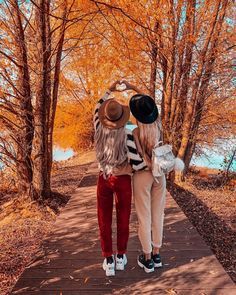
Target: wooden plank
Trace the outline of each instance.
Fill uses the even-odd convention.
[[[49,259],[54,260],[60,260],[62,264],[63,263],[67,261],[72,260],[76,263],[82,261],[80,260],[85,260],[90,262],[93,261],[97,261],[95,260],[101,261],[101,252],[99,249],[95,248],[96,249],[90,249],[79,251],[70,252],[60,251],[60,250],[56,252],[54,251],[49,252],[45,252],[44,259],[47,260]],[[210,249],[201,249],[203,250],[197,249],[185,250],[175,249],[171,250],[163,249],[162,254],[162,259],[168,261],[178,257],[180,259],[185,258],[190,260],[191,259],[199,259],[207,256],[212,255]],[[127,255],[128,259],[136,259],[136,258],[139,253],[136,249],[131,249],[131,250],[127,252]]]
[[[127,278],[127,271],[129,279],[133,278],[137,279],[138,278],[145,277],[149,278],[158,276],[162,275],[163,277],[167,272],[169,277],[172,274],[174,277],[179,272],[179,268],[181,268],[182,273],[189,272],[188,277],[196,278],[196,276],[200,279],[204,281],[206,274],[208,278],[214,279],[218,277],[221,273],[221,268],[216,265],[216,268],[207,269],[205,265],[196,263],[197,265],[193,264],[190,268],[189,264],[185,264],[179,265],[180,267],[174,267],[174,269],[172,265],[166,265],[162,268],[156,270],[153,273],[147,274],[136,264],[135,266],[129,263],[126,267],[126,271],[116,271],[117,278]],[[100,263],[88,265],[82,268],[51,268],[47,269],[43,268],[36,268],[36,267],[28,269],[24,272],[24,279],[39,278],[52,278],[56,277],[65,278],[88,278],[86,277],[99,278],[104,279],[104,272],[101,266],[101,261]],[[191,270],[191,272],[188,271]]]
[[[165,212],[164,238],[162,252],[164,267],[151,274],[147,274],[137,266],[136,258],[141,248],[137,235],[138,224],[133,204],[132,209],[128,250],[128,264],[124,272],[116,272],[116,277],[106,278],[101,266],[102,262],[96,212],[96,178],[93,165],[91,172],[87,174],[82,183],[82,187],[78,189],[60,215],[55,224],[55,230],[43,244],[42,250],[38,252],[36,260],[26,269],[16,285],[12,294],[74,295],[87,294],[182,294],[197,294],[227,295],[236,294],[235,286],[215,257],[173,199],[168,194]],[[114,221],[113,236],[114,250],[116,247],[116,230]]]
[[[66,289],[60,290],[43,290],[25,291],[25,289],[22,293],[18,292],[13,294],[33,295],[37,294],[38,295],[91,295],[89,294],[98,295],[121,294],[127,295],[128,294],[136,295],[145,294],[156,295],[154,294],[161,295],[166,295],[171,294],[176,295],[174,294],[181,295],[235,295],[235,290],[233,289],[227,289],[227,294],[225,289],[223,288],[211,289],[205,289],[199,288],[196,293],[196,290],[187,289],[177,290],[169,288],[170,289],[158,289],[156,288],[154,292],[150,293],[143,293],[139,290],[132,290],[132,291],[127,287],[126,289],[120,290],[114,290],[107,288],[103,290],[85,289],[87,290],[64,290]]]
[[[127,277],[126,279],[122,278],[116,279],[110,278],[91,278],[91,277],[79,279],[66,279],[58,277],[50,279],[23,279],[17,283],[18,289],[26,288],[31,291],[35,290],[43,290],[89,290],[93,289],[97,291],[107,290],[106,288],[119,290],[121,291],[127,288],[132,292],[132,291],[137,289],[142,290],[143,294],[147,294],[144,292],[149,292],[151,295],[156,289],[165,290],[171,289],[178,290],[182,290],[186,289],[194,291],[213,289],[217,290],[219,288],[225,290],[225,294],[227,294],[227,289],[233,290],[233,286],[228,283],[224,278],[218,277],[214,280],[211,278],[202,279],[201,282],[196,278],[190,277],[188,276],[183,280],[182,276],[179,280],[177,275],[173,277],[160,276],[152,277],[154,276],[148,278],[146,274],[142,280],[139,276],[137,279]],[[173,282],[175,279],[175,285]],[[168,277],[168,281],[166,280]]]
[[[73,268],[80,269],[89,269],[94,268],[98,270],[101,270],[102,259],[98,257],[93,260],[84,259],[78,260],[68,259],[60,260],[58,259],[38,261],[35,262],[30,265],[31,268],[48,269],[69,269]],[[166,257],[163,262],[165,269],[170,268],[177,268],[183,265],[187,265],[188,269],[192,271],[193,263],[198,261],[200,259],[194,258],[185,257],[177,256],[177,257],[173,256],[168,259]],[[219,264],[214,261],[215,257],[213,256],[209,256],[213,259],[205,259],[208,257],[202,257],[206,262],[210,263],[210,270],[217,270],[221,269],[222,273],[222,268]],[[136,258],[129,258],[129,266],[127,269],[135,267],[137,268]],[[208,270],[204,268],[205,271]]]

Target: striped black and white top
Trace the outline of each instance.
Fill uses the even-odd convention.
[[[137,150],[132,131],[127,128],[125,128],[125,130],[127,138],[126,142],[128,151],[127,150],[127,154],[128,160],[134,171],[138,171],[142,170],[147,169],[147,166],[144,160],[142,159]],[[100,124],[101,124],[99,120],[98,113],[99,109],[103,102],[109,98],[110,93],[108,90],[103,97],[98,101],[96,106],[95,108],[93,121],[94,125],[95,132],[96,132]]]

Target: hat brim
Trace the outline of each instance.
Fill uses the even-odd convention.
[[[98,114],[99,120],[103,126],[109,129],[118,129],[124,126],[125,126],[129,119],[130,115],[130,111],[129,106],[125,105],[123,101],[119,99],[113,98],[111,98],[102,103],[102,104],[99,109]],[[110,121],[105,115],[105,108],[107,103],[112,100],[113,100],[117,101],[122,107],[123,111],[123,113],[120,119],[116,121]]]
[[[155,106],[152,113],[149,115],[143,115],[140,111],[137,102],[138,101],[140,97],[139,95],[134,95],[136,96],[131,97],[129,104],[130,108],[130,110],[133,116],[140,122],[146,124],[150,124],[156,121],[158,117],[158,110],[156,104]]]

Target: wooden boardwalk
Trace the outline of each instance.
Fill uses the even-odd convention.
[[[93,163],[87,173],[82,180],[78,188],[56,221],[53,232],[43,244],[43,249],[32,263],[24,272],[13,289],[12,294],[21,294],[28,295],[33,294],[52,295],[127,294],[162,294],[225,295],[236,295],[236,287],[210,250],[173,199],[168,194],[165,216],[164,241],[162,252],[164,267],[148,275],[136,265],[136,257],[141,249],[137,235],[137,220],[133,209],[131,217],[130,236],[128,251],[128,264],[125,271],[116,272],[116,277],[106,277],[101,267],[103,259],[101,256],[96,213],[96,185],[97,165]]]

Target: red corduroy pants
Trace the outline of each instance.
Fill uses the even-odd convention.
[[[101,173],[98,178],[97,189],[97,202],[98,222],[99,226],[101,243],[102,253],[104,257],[108,257],[113,254],[112,241],[112,222],[113,202],[113,198],[115,198],[116,215],[117,225],[117,254],[123,254],[126,252],[129,235],[129,222],[131,210],[131,200],[132,196],[131,179],[130,175],[111,176],[105,179]]]

